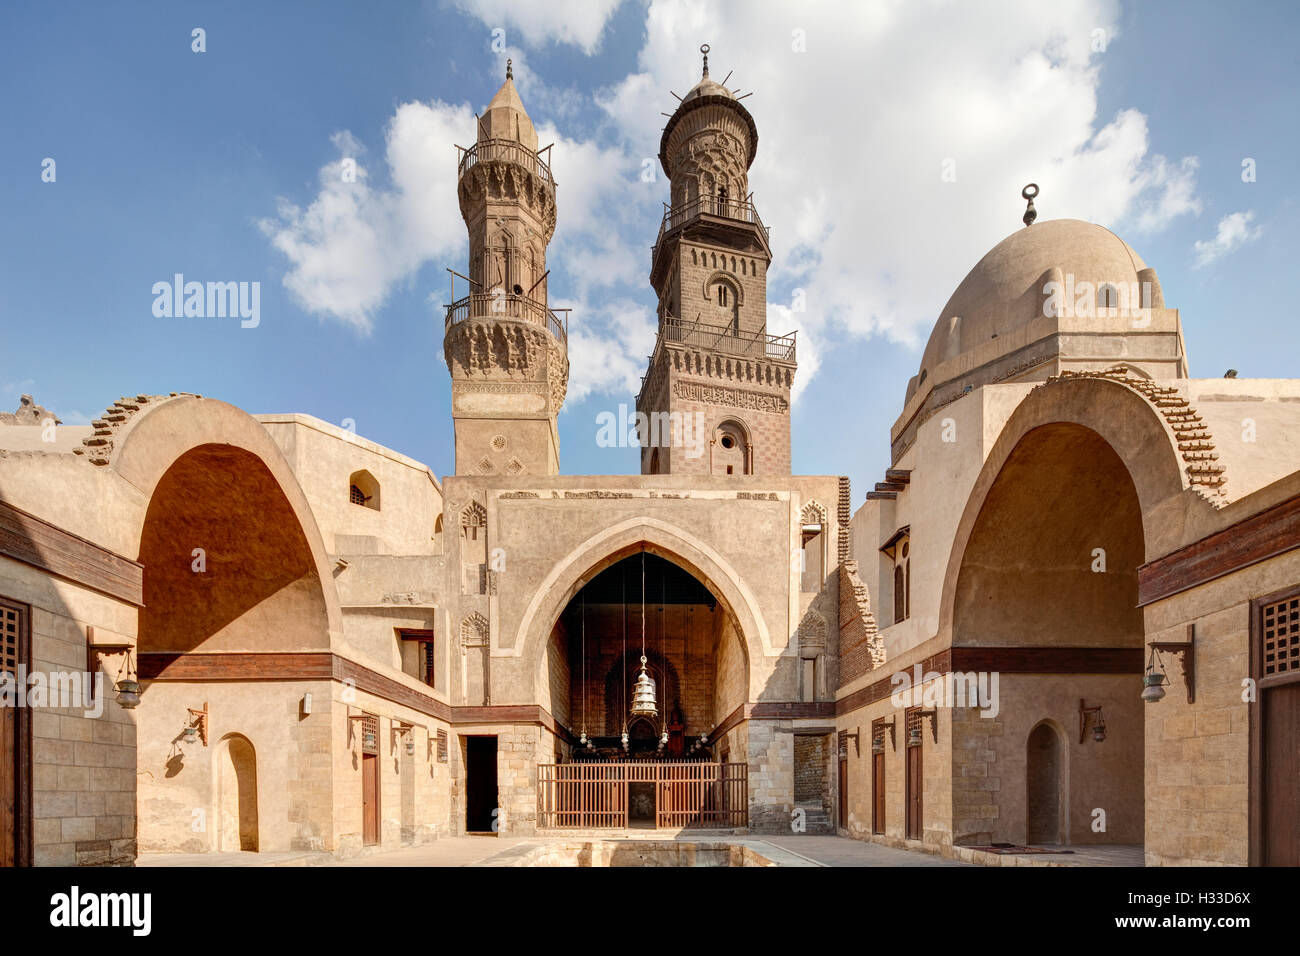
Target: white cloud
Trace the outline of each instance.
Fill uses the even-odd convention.
[[[1195,193],[1196,185],[1195,172],[1199,165],[1196,157],[1186,157],[1177,165],[1169,164],[1163,156],[1154,155],[1149,166],[1139,177],[1143,191],[1158,190],[1158,194],[1141,202],[1136,225],[1139,230],[1145,232],[1156,232],[1164,229],[1176,218],[1188,213],[1199,216],[1202,206]]]
[[[387,129],[385,158],[392,186],[384,190],[371,186],[369,171],[357,159],[362,147],[347,130],[331,137],[341,156],[320,169],[318,196],[304,209],[282,200],[276,218],[263,220],[258,225],[292,264],[283,281],[295,300],[311,313],[334,317],[366,333],[394,284],[408,277],[425,262],[459,255],[467,240],[457,205],[455,153],[451,145],[475,127],[472,112],[467,105],[405,103],[396,110]],[[355,182],[344,181],[344,159],[357,160]]]
[[[1116,3],[1010,3],[991,16],[983,5],[933,2],[895,5],[792,5],[773,0],[703,4],[689,0],[652,0],[636,72],[597,98],[632,156],[657,155],[661,111],[675,106],[667,90],[683,94],[700,76],[698,45],[709,41],[712,79],[720,80],[734,67],[728,86],[756,93],[744,102],[755,117],[761,139],[749,182],[760,214],[772,230],[774,261],[769,277],[769,319],[800,325],[800,387],[808,385],[818,352],[840,335],[882,334],[910,344],[924,340],[953,288],[989,248],[1021,225],[1021,187],[1032,180],[1040,184],[1039,219],[1073,217],[1150,233],[1198,209],[1194,157],[1173,161],[1151,153],[1146,119],[1133,109],[1099,120],[1096,96],[1106,55],[1092,51],[1093,30],[1106,29],[1112,48],[1120,41]],[[790,315],[782,302],[793,286],[805,289],[808,311]],[[945,159],[955,163],[956,182],[941,179]]]
[[[1258,238],[1262,231],[1262,227],[1254,227],[1250,225],[1254,218],[1253,210],[1228,214],[1219,221],[1216,234],[1213,239],[1195,242],[1193,247],[1196,255],[1194,267],[1201,268],[1231,252],[1248,242]]]
[[[514,42],[515,38],[510,35],[510,30],[519,30],[525,45],[536,47],[552,41],[578,46],[589,55],[598,49],[607,23],[621,0],[533,0],[527,3],[516,0],[456,0],[456,5],[462,12],[474,16],[491,29],[506,29],[506,42]]]
[[[613,394],[625,399],[638,393],[655,340],[655,318],[652,311],[640,303],[619,299],[600,306],[575,302],[574,321],[569,330],[570,379],[565,407],[571,407],[592,394]]]
[[[551,157],[558,185],[558,227],[549,251],[552,305],[572,304],[570,397],[637,390],[653,340],[646,274],[667,186],[656,160],[663,116],[699,77],[699,43],[711,42],[712,77],[747,92],[761,139],[750,182],[760,214],[772,230],[774,261],[769,277],[769,332],[799,331],[799,392],[809,385],[823,352],[845,335],[882,334],[909,345],[923,342],[953,288],[988,249],[1021,225],[1023,184],[1039,182],[1039,219],[1078,217],[1145,234],[1202,210],[1196,191],[1197,158],[1169,159],[1152,151],[1146,118],[1134,109],[1099,118],[1096,96],[1107,54],[1091,50],[1095,29],[1119,44],[1116,3],[1016,1],[993,17],[980,5],[927,2],[902,5],[794,6],[776,0],[706,3],[689,0],[651,0],[646,7],[646,37],[632,72],[610,88],[592,91],[578,74],[565,89],[529,70],[524,50],[549,39],[595,50],[614,5],[507,5],[501,0],[460,0],[460,6],[487,24],[508,27],[506,55],[514,59],[516,83],[539,125],[540,142],[555,142]],[[284,282],[305,307],[366,329],[391,288],[432,258],[464,262],[465,231],[455,200],[455,165],[449,146],[474,130],[470,109],[436,102],[404,104],[390,121],[385,158],[392,186],[379,189],[363,168],[355,184],[340,184],[336,162],[322,168],[320,193],[305,210],[286,205],[266,230],[293,265]],[[603,122],[590,138],[568,138],[563,131],[595,101]],[[635,336],[623,336],[618,316],[638,316]],[[361,146],[342,133],[335,141],[341,154]],[[804,290],[806,310],[792,312],[794,289]],[[941,178],[946,160],[954,163],[956,181]],[[796,52],[796,30],[807,52]]]

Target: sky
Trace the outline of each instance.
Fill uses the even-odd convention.
[[[474,140],[474,119],[503,81],[507,57],[542,143],[551,143],[559,222],[549,253],[551,307],[570,308],[570,391],[559,424],[564,474],[637,473],[637,450],[598,446],[599,415],[632,405],[655,338],[649,255],[669,187],[655,159],[664,116],[700,77],[699,44],[710,43],[711,76],[744,93],[760,135],[749,187],[773,242],[768,291],[769,332],[798,331],[799,363],[792,413],[793,472],[851,476],[855,507],[889,464],[889,431],[944,302],[982,255],[1021,225],[1023,184],[1039,183],[1038,219],[1086,218],[1120,233],[1159,274],[1167,306],[1179,308],[1193,376],[1296,377],[1300,365],[1289,298],[1300,253],[1298,6],[1292,3],[1104,2],[800,2],[696,0],[432,0],[422,3],[207,4],[168,2],[5,4],[0,11],[0,409],[13,410],[24,392],[71,424],[84,424],[122,394],[197,392],[257,413],[310,413],[426,463],[441,477],[455,467],[449,379],[440,349],[450,269],[466,271],[467,239],[455,200],[456,148]],[[157,315],[155,283],[185,280],[259,283],[258,321]],[[355,163],[355,183],[340,176],[343,161]]]

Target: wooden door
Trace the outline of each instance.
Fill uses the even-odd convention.
[[[881,752],[872,754],[872,833],[882,835],[885,831],[885,754]]]
[[[917,840],[922,839],[922,746],[908,746],[906,750],[906,838]]]
[[[29,774],[30,766],[29,729],[30,711],[24,707],[0,706],[0,867],[29,864]],[[0,599],[0,670],[16,683],[20,665],[25,668],[29,663],[28,607]]]
[[[363,753],[362,757],[363,811],[363,843],[368,846],[380,844],[379,759],[377,754]]]
[[[848,759],[842,755],[839,761],[838,789],[839,793],[839,826],[844,828],[848,827]]]
[[[1300,805],[1300,682],[1263,689],[1261,704],[1263,709],[1262,776],[1262,865],[1300,867],[1300,825],[1297,821]]]
[[[1257,865],[1300,867],[1300,742],[1300,586],[1252,601],[1251,632],[1251,672],[1258,685],[1258,702],[1251,707],[1250,734],[1250,863]]]

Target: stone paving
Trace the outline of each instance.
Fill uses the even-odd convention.
[[[341,861],[323,853],[142,854],[136,864],[143,867],[230,866],[346,866],[411,867],[514,866],[521,855],[550,842],[572,843],[593,837],[509,837],[469,836],[445,838],[425,845],[372,853]],[[606,841],[633,840],[724,842],[745,845],[781,866],[963,866],[969,864],[926,853],[919,853],[840,837],[807,835],[719,837],[715,835],[655,837],[653,830],[616,837],[607,833],[597,838]]]

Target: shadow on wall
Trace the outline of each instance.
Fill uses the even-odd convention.
[[[146,513],[138,561],[144,565],[144,608],[140,611],[139,652],[192,652],[218,634],[239,649],[273,649],[265,646],[271,640],[280,649],[320,646],[327,640],[327,629],[319,626],[325,615],[324,600],[308,542],[290,505],[269,470],[257,456],[232,446],[202,445],[180,456],[159,481]]]

